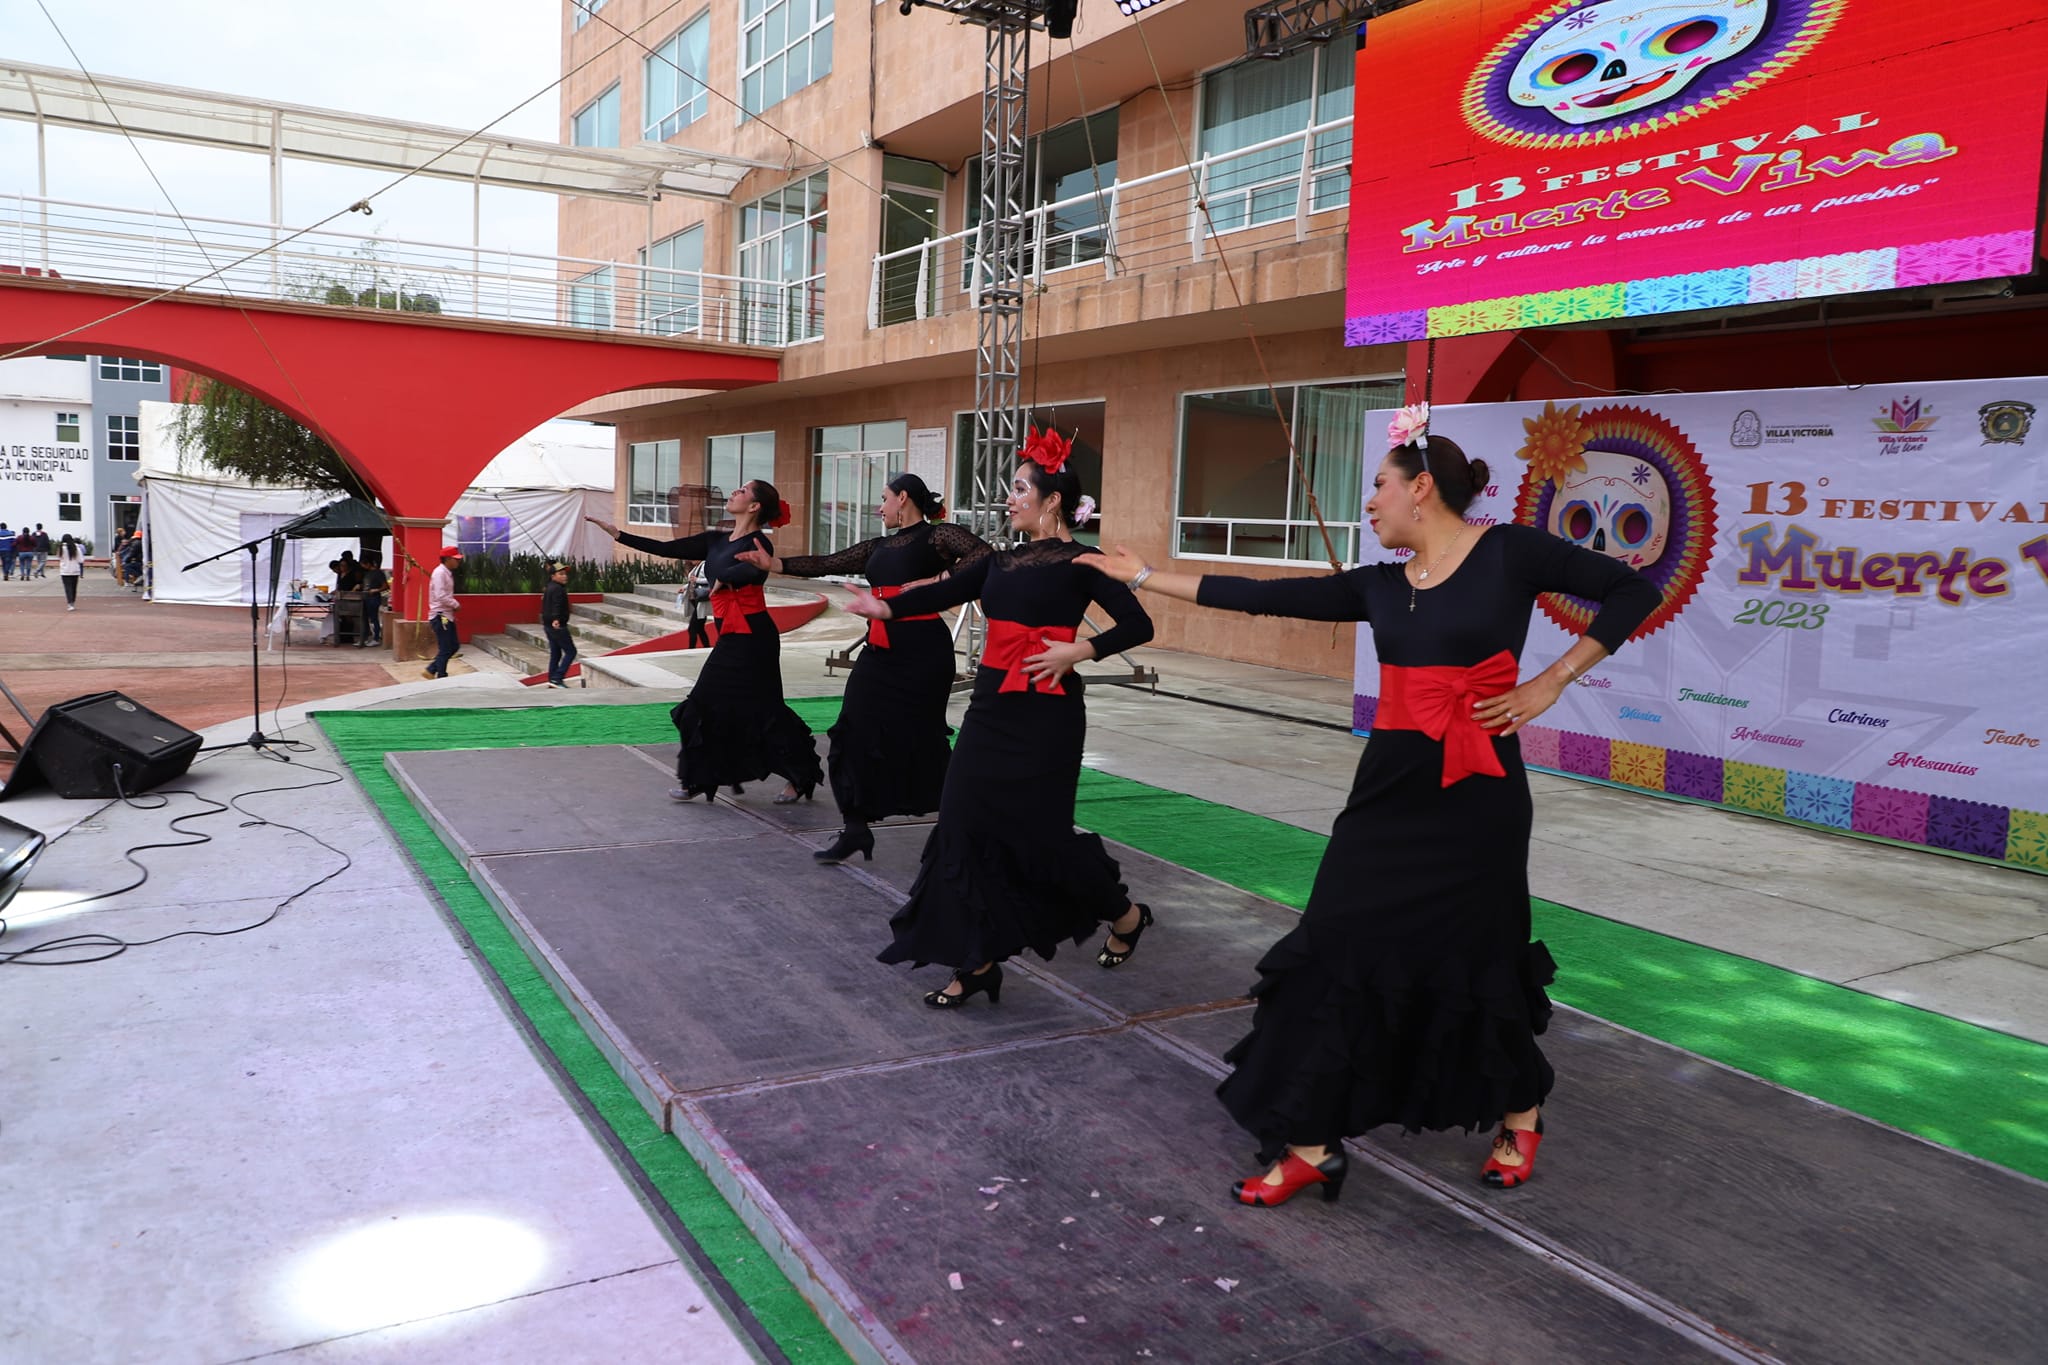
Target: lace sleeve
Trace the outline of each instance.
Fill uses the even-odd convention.
[[[812,578],[830,575],[856,576],[864,573],[870,551],[880,543],[880,538],[871,538],[832,554],[819,556],[792,556],[783,558],[781,572],[790,576]]]
[[[946,522],[934,523],[932,537],[933,547],[951,571],[956,572],[991,553],[991,547],[979,537],[962,527]]]

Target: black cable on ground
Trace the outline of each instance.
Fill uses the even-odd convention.
[[[325,781],[259,788],[233,795],[224,803],[185,788],[160,792],[154,805],[122,792],[118,803],[138,811],[157,811],[169,806],[171,796],[188,795],[210,807],[172,818],[168,829],[187,838],[130,845],[120,856],[141,873],[127,884],[52,907],[52,911],[67,911],[134,891],[148,882],[151,869],[133,855],[143,851],[192,847],[212,842],[213,836],[183,827],[186,821],[214,816],[231,810],[248,817],[239,828],[267,826],[299,834],[340,857],[341,864],[278,902],[270,911],[255,921],[229,929],[184,929],[146,939],[129,940],[113,935],[93,932],[63,935],[0,953],[0,965],[58,966],[102,962],[134,948],[149,946],[182,937],[229,937],[266,926],[295,901],[349,869],[354,863],[348,854],[299,827],[261,817],[242,807],[239,802],[258,795],[306,790],[342,782],[342,774],[322,768],[302,768],[307,772],[324,775]],[[0,916],[0,940],[10,931],[5,918]],[[293,741],[293,746],[309,751],[312,746]],[[120,785],[120,767],[115,765],[116,784]]]

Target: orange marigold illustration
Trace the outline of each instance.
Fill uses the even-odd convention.
[[[1586,438],[1580,418],[1580,405],[1574,404],[1560,411],[1553,402],[1546,401],[1542,413],[1536,417],[1522,419],[1527,439],[1516,455],[1529,464],[1538,482],[1559,480],[1569,471],[1586,469],[1584,455]]]

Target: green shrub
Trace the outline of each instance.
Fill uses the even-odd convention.
[[[573,593],[599,592],[629,594],[641,583],[680,583],[685,571],[678,561],[633,557],[610,561],[572,560],[568,588]],[[481,555],[464,560],[458,575],[458,593],[540,593],[547,582],[548,558],[532,553],[519,553],[503,559]]]

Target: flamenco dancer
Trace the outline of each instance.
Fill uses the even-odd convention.
[[[586,518],[622,545],[664,558],[703,561],[703,576],[712,583],[711,607],[719,635],[688,697],[671,712],[681,740],[677,764],[678,786],[668,793],[674,800],[713,799],[719,785],[735,788],[773,773],[788,780],[776,805],[809,798],[823,776],[808,726],[785,704],[779,667],[779,632],[767,610],[762,587],[766,574],[740,558],[743,551],[756,548],[774,553],[765,528],[785,526],[790,513],[772,484],[757,479],[734,490],[724,506],[734,525],[731,533],[715,530],[666,542],[623,533],[615,526],[594,517]]]
[[[1086,723],[1081,680],[1069,672],[1076,664],[1133,648],[1152,638],[1152,622],[1127,587],[1076,562],[1084,549],[1070,534],[1094,510],[1066,462],[1071,444],[1054,433],[1031,432],[1007,500],[1011,526],[1031,539],[1019,548],[983,556],[938,583],[906,590],[891,600],[860,594],[848,610],[882,622],[919,616],[980,598],[988,622],[970,704],[944,782],[937,821],[907,902],[891,921],[895,939],[877,958],[884,963],[941,963],[956,968],[951,982],[923,997],[931,1008],[956,1008],[981,992],[999,1002],[1004,960],[1027,948],[1050,960],[1064,938],[1080,944],[1105,920],[1110,928],[1096,962],[1109,969],[1127,962],[1153,917],[1148,907],[1130,902],[1116,864],[1095,834],[1077,832],[1072,821]],[[1104,608],[1116,624],[1091,640],[1078,641],[1075,633],[1091,601]]]
[[[1480,1175],[1487,1185],[1512,1188],[1531,1177],[1554,1073],[1534,1039],[1548,1024],[1552,957],[1531,935],[1527,866],[1533,808],[1516,733],[1549,709],[1573,680],[1619,647],[1659,604],[1657,588],[1621,562],[1522,525],[1470,526],[1463,513],[1490,473],[1446,437],[1429,437],[1421,404],[1396,415],[1365,513],[1383,547],[1413,551],[1405,563],[1370,564],[1323,577],[1270,581],[1157,572],[1123,549],[1080,561],[1133,586],[1214,607],[1266,615],[1369,623],[1381,668],[1379,708],[1346,805],[1335,825],[1301,922],[1260,961],[1252,1031],[1225,1055],[1235,1069],[1217,1091],[1232,1116],[1258,1139],[1268,1172],[1233,1185],[1238,1202],[1273,1208],[1311,1185],[1335,1201],[1347,1171],[1342,1141],[1384,1123],[1439,1130],[1501,1124]],[[1601,602],[1590,628],[1561,658],[1519,682],[1531,607],[1548,591]]]
[[[935,613],[914,618],[870,621],[866,642],[849,677],[840,715],[832,730],[827,772],[845,826],[832,844],[813,855],[820,862],[837,863],[857,853],[871,860],[874,843],[870,822],[894,815],[922,815],[938,807],[950,756],[946,708],[954,673],[952,639],[940,617]],[[741,551],[738,558],[760,570],[793,576],[864,575],[878,599],[894,598],[909,586],[961,569],[991,552],[988,545],[968,530],[944,522],[945,508],[918,475],[901,472],[888,482],[878,510],[887,533],[831,555],[781,558],[759,549]]]

